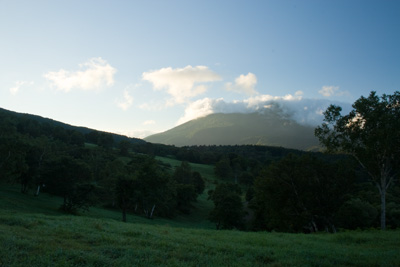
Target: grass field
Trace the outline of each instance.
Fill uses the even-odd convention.
[[[141,217],[130,215],[127,223],[120,222],[120,212],[94,208],[87,213],[76,216],[63,214],[57,211],[62,199],[44,194],[36,198],[32,194],[24,195],[18,192],[18,186],[0,186],[0,266],[266,266],[400,266],[400,231],[363,231],[343,232],[335,234],[292,234],[259,232],[219,231],[211,229],[205,225],[183,220],[164,220],[159,219],[149,220]]]

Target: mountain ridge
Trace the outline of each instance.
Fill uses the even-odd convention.
[[[75,130],[83,134],[87,134],[93,131],[100,133],[106,133],[112,135],[115,143],[119,143],[121,141],[128,141],[131,143],[147,143],[142,139],[133,137],[129,137],[115,133],[108,132],[100,130],[90,128],[82,126],[76,126],[49,118],[43,117],[39,115],[32,114],[13,111],[5,109],[0,107],[0,114],[6,114],[15,117],[31,119],[40,123],[48,123],[56,127],[61,127],[67,130]]]
[[[164,132],[149,136],[143,139],[148,142],[179,146],[206,145],[256,145],[277,146],[305,150],[317,150],[319,144],[317,139],[314,135],[314,127],[300,124],[293,120],[283,113],[266,109],[262,112],[244,113],[216,113],[189,121]]]

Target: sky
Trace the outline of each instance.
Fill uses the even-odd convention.
[[[191,119],[218,112],[255,112],[275,104],[301,123],[315,125],[322,122],[322,113],[330,103],[341,105],[345,111],[350,109],[352,103],[361,96],[368,96],[372,90],[381,95],[400,91],[400,1],[336,0],[302,1],[204,0],[200,1],[150,0],[146,1],[92,0],[80,1],[0,0],[0,107],[14,111],[38,115],[66,123],[140,138],[172,128]]]

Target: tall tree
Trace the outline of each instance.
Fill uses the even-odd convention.
[[[361,96],[352,106],[353,108],[348,115],[341,115],[342,108],[338,106],[332,105],[324,112],[325,119],[323,124],[315,129],[315,134],[323,145],[331,152],[337,151],[347,153],[353,156],[367,172],[379,191],[381,202],[381,217],[380,222],[382,231],[386,226],[386,192],[399,172],[400,148],[400,92],[396,91],[393,95],[387,95],[377,96],[373,90],[367,98]]]
[[[43,174],[46,185],[47,192],[61,196],[64,200],[61,209],[67,212],[72,213],[76,212],[79,209],[87,209],[92,204],[91,197],[94,187],[91,183],[91,174],[89,166],[87,164],[80,160],[75,159],[69,156],[63,156],[51,159],[45,163]]]
[[[145,158],[143,163],[137,167],[137,170],[134,177],[137,179],[137,186],[139,195],[138,199],[145,215],[147,218],[152,219],[156,211],[160,214],[168,216],[172,213],[174,204],[172,200],[175,193],[171,181],[170,176],[166,173],[164,173],[153,158]]]
[[[122,212],[122,221],[126,223],[126,214],[128,210],[132,207],[136,200],[135,197],[137,198],[137,194],[135,194],[135,190],[137,187],[137,181],[126,175],[122,175],[120,174],[117,179],[115,187],[115,192],[117,200],[118,206],[121,208]]]
[[[265,170],[264,169],[256,179],[254,188],[256,201],[255,210],[257,219],[256,224],[262,229],[298,232],[306,230],[314,232],[321,228],[335,232],[334,219],[337,211],[344,201],[346,194],[352,190],[352,186],[355,178],[354,174],[348,166],[347,162],[333,163],[328,163],[307,154],[300,157],[293,154],[290,154],[278,162],[271,163]]]
[[[240,196],[241,192],[240,187],[236,184],[219,184],[214,191],[209,191],[209,198],[213,201],[214,205],[214,209],[210,213],[209,217],[210,221],[215,222],[217,230],[220,229],[231,229],[236,228],[240,229],[243,228],[243,220],[245,213],[243,208],[243,204]]]
[[[196,201],[198,194],[201,194],[204,190],[205,186],[204,181],[201,176],[199,172],[192,172],[191,167],[189,163],[185,161],[183,161],[180,166],[177,166],[173,174],[173,179],[175,180],[176,184],[177,209],[184,213],[189,213],[192,206],[192,203]]]

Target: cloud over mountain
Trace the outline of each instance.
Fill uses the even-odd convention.
[[[261,112],[267,109],[273,110],[279,112],[303,125],[310,125],[315,126],[323,122],[323,113],[330,104],[340,105],[346,113],[351,109],[351,105],[347,103],[335,102],[323,99],[306,99],[301,96],[301,92],[299,92],[294,95],[278,96],[264,95],[260,95],[242,100],[238,101],[227,102],[223,98],[215,99],[206,98],[198,100],[190,104],[186,107],[184,115],[178,120],[178,125],[194,119],[216,113],[246,113]]]

